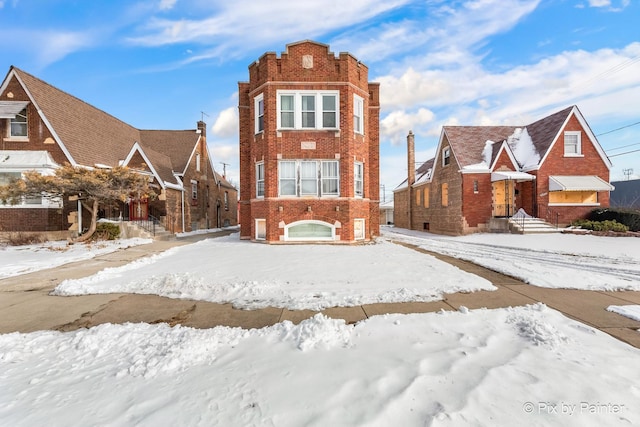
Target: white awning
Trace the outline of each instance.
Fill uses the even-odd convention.
[[[549,191],[611,191],[615,188],[607,182],[596,176],[549,176]]]
[[[497,171],[491,173],[491,182],[507,180],[522,181],[532,181],[536,176],[523,172],[511,171]]]
[[[58,165],[47,151],[32,151],[10,150],[0,150],[0,171],[5,170],[31,170],[54,169],[58,167]]]
[[[17,114],[25,108],[29,103],[28,101],[0,101],[0,119],[11,119],[15,118]]]

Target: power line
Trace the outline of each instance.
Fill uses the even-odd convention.
[[[640,145],[640,143],[635,143],[631,144],[614,148],[609,149],[608,151],[612,151],[621,149],[633,146]]]
[[[624,126],[608,131],[597,135],[595,136],[600,136],[615,132],[626,128],[634,126],[640,124],[640,121]]]
[[[622,153],[611,155],[607,156],[610,157],[615,157],[627,154],[638,152],[640,152],[640,149],[636,150],[634,150]]]

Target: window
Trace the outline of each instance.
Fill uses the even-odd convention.
[[[295,128],[294,99],[294,95],[281,95],[279,99],[280,99],[280,119],[279,128]]]
[[[359,162],[355,162],[354,184],[355,188],[355,197],[363,197],[363,163]]]
[[[191,180],[191,190],[192,198],[193,200],[197,200],[198,196],[198,182],[194,180]]]
[[[442,191],[442,206],[448,206],[448,185],[447,183],[443,183],[441,187]]]
[[[264,197],[264,164],[265,163],[261,162],[256,164],[256,197]]]
[[[339,91],[278,91],[277,105],[278,111],[278,129],[338,129],[339,105]]]
[[[336,121],[337,113],[336,96],[334,95],[322,95],[322,128],[337,128]]]
[[[19,202],[15,204],[8,203],[3,203],[0,200],[0,207],[37,207],[35,206],[50,208],[58,208],[62,207],[62,200],[57,197],[50,197],[46,198],[38,195],[29,197],[23,196]],[[22,172],[15,171],[17,172],[0,172],[0,186],[9,185],[14,180],[18,180],[22,178]]]
[[[284,231],[284,239],[287,241],[327,241],[336,239],[335,232],[335,225],[323,221],[313,220],[303,220],[294,222],[285,226]]]
[[[354,219],[354,239],[357,240],[363,240],[365,237],[365,220],[363,219]]]
[[[27,113],[27,109],[26,107],[17,114],[15,118],[10,119],[10,137],[20,137],[25,138],[28,136]]]
[[[264,98],[262,93],[256,97],[254,101],[255,117],[255,132],[256,134],[264,131]]]
[[[551,191],[549,194],[549,205],[598,205],[597,191]]]
[[[264,219],[255,219],[256,240],[265,240],[266,238],[266,220]]]
[[[322,164],[321,178],[322,180],[322,195],[339,195],[339,163],[336,161],[323,161]]]
[[[473,183],[473,190],[475,194],[479,193],[479,185],[478,180],[474,180]]]
[[[279,164],[279,192],[280,196],[296,196],[297,194],[296,161],[280,161]]]
[[[429,208],[429,189],[428,187],[424,189],[424,206],[425,208]]]
[[[199,153],[196,153],[196,171],[199,172],[200,172],[201,168],[201,158]]]
[[[360,134],[364,134],[363,118],[364,116],[364,99],[354,94],[354,110],[353,114],[354,120],[354,131]]]
[[[225,191],[224,194],[224,209],[228,211],[229,209],[229,202],[228,191]]]
[[[302,195],[318,195],[318,169],[317,162],[313,161],[301,161],[300,164],[300,184],[301,182],[300,193]]]
[[[316,160],[288,160],[279,162],[279,196],[335,196],[339,195],[339,162],[336,160],[314,161]]]
[[[415,196],[416,201],[416,205],[420,206],[421,204],[421,194],[422,190],[421,189],[417,189],[416,192],[416,198]]]
[[[449,165],[450,163],[450,149],[451,148],[447,147],[443,149],[442,156],[442,162],[443,166]]]
[[[564,156],[581,156],[581,133],[578,131],[568,131],[564,133]]]
[[[302,128],[315,128],[315,101],[316,99],[314,95],[302,95]]]

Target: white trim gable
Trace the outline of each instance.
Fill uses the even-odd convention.
[[[129,161],[130,161],[135,153],[138,151],[143,158],[150,169],[153,175],[156,179],[158,183],[160,183],[162,189],[165,189],[167,185],[173,183],[167,183],[161,179],[159,175],[156,171],[151,162],[138,142],[135,142],[130,151],[122,163],[123,166],[128,166]]]
[[[7,86],[12,77],[15,77],[20,84],[32,103],[35,107],[40,117],[52,135],[54,139],[65,155],[70,164],[75,167],[79,165],[72,156],[67,148],[63,143],[59,136],[44,114],[25,84],[15,70],[16,69],[11,69],[5,80],[0,88],[0,93],[4,93]]]
[[[555,147],[561,135],[563,135],[566,127],[571,117],[575,115],[581,126],[584,133],[589,141],[596,150],[607,167],[610,171],[613,165],[596,138],[578,107],[574,105],[571,112],[567,116],[564,122],[555,136],[547,151],[539,162],[537,169],[539,169],[544,163],[552,149]],[[582,138],[582,148],[585,144],[585,140]]]
[[[511,148],[506,141],[503,141],[499,150],[489,169],[493,172],[495,168],[503,150],[505,150],[510,160],[515,171],[520,171],[520,167]]]

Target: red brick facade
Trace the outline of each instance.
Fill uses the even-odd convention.
[[[530,125],[536,140],[531,142],[540,155],[539,163],[522,170],[507,143],[495,142],[491,165],[480,166],[476,164],[485,154],[480,154],[487,140],[486,135],[494,132],[505,140],[516,128],[497,127],[487,130],[477,127],[460,127],[453,132],[460,139],[454,143],[448,140],[447,133],[443,132],[428,180],[415,177],[419,181],[411,186],[411,173],[408,178],[408,186],[397,189],[394,193],[394,223],[399,227],[456,235],[488,230],[491,218],[512,216],[521,208],[528,214],[562,226],[584,217],[595,207],[609,207],[609,191],[597,191],[597,202],[550,203],[550,176],[567,177],[597,177],[608,183],[610,163],[576,107],[572,107]],[[565,154],[565,132],[579,132],[580,154]],[[524,179],[491,177],[494,172],[519,172]],[[444,150],[451,146],[450,163],[445,165],[442,158]],[[411,132],[408,138],[409,159],[411,155],[413,138]],[[447,187],[448,199],[446,205],[442,202],[444,185]],[[466,163],[460,165],[459,158],[466,159]]]
[[[368,82],[368,68],[350,54],[341,52],[337,58],[324,44],[306,41],[288,45],[287,50],[277,57],[275,53],[267,53],[249,67],[249,82],[239,83],[240,168],[241,179],[240,200],[241,238],[271,242],[291,240],[287,235],[288,226],[299,221],[316,222],[334,227],[332,241],[351,242],[360,239],[369,240],[379,235],[379,85]],[[330,92],[337,95],[337,125],[330,129],[288,129],[278,126],[278,91],[313,93]],[[296,196],[280,196],[278,162],[287,161],[337,161],[339,174],[339,195]],[[354,127],[354,104],[357,96],[363,100],[363,131],[359,134]],[[363,164],[363,196],[356,195],[355,184],[356,162]],[[259,162],[264,165],[264,195],[257,195],[256,166]],[[256,99],[261,97],[264,103],[263,130],[256,128]],[[355,219],[364,219],[364,235],[356,236]],[[265,236],[257,236],[256,220],[265,220]]]

